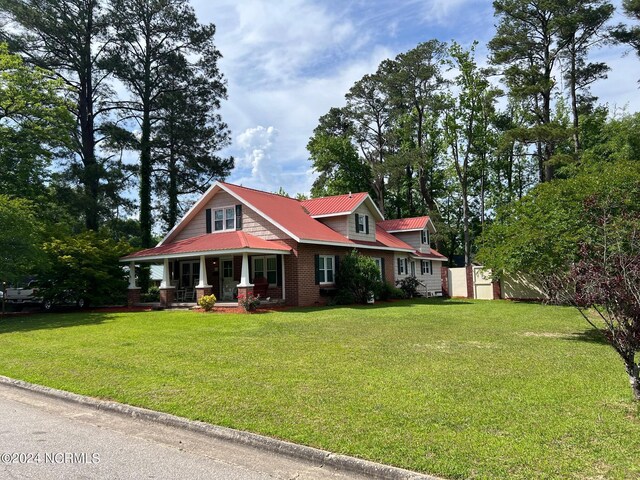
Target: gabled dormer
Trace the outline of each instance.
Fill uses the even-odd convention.
[[[419,252],[428,254],[432,251],[430,246],[432,235],[436,233],[433,223],[428,216],[416,217],[382,221],[378,224],[389,233],[415,248]]]
[[[353,241],[376,242],[376,223],[382,221],[383,217],[375,203],[367,193],[356,193],[306,200],[301,203],[311,217],[321,222],[342,235]]]

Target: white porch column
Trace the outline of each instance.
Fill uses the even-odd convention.
[[[136,262],[132,261],[131,261],[129,265],[129,286],[128,288],[132,290],[140,288],[136,286],[135,264],[135,263]]]
[[[207,277],[205,257],[206,256],[202,255],[200,256],[199,281],[197,288],[209,288],[212,286],[208,284]]]
[[[239,283],[238,287],[249,287],[253,286],[249,281],[249,266],[248,253],[243,253],[242,261],[241,276],[240,285]]]
[[[163,278],[161,283],[160,288],[166,289],[167,288],[174,288],[171,284],[170,276],[169,263],[169,259],[165,257],[164,261],[163,274]]]

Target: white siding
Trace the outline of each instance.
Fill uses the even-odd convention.
[[[348,234],[348,238],[352,240],[358,240],[374,242],[376,240],[375,231],[375,218],[364,202],[352,214],[347,217]],[[356,233],[355,216],[356,212],[359,215],[367,215],[369,218],[369,232],[368,236],[365,232]]]
[[[397,232],[392,234],[401,240],[410,245],[420,252],[429,254],[431,250],[429,244],[422,244],[421,239],[421,231],[409,231],[407,232]]]
[[[218,209],[223,207],[234,206],[241,203],[226,192],[220,191],[214,196],[176,236],[172,241],[177,241],[205,234],[206,232],[206,210],[210,208],[213,209]],[[288,238],[286,234],[244,204],[242,206],[243,217],[242,221],[243,231],[267,240],[276,239],[284,239]]]

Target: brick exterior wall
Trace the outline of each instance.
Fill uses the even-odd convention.
[[[448,267],[442,265],[441,270],[442,293],[443,296],[448,297],[450,296],[449,292],[448,277]]]
[[[326,304],[331,297],[321,295],[321,290],[330,289],[331,285],[315,285],[315,255],[327,255],[343,257],[353,248],[303,244],[298,244],[293,254],[285,257],[285,269],[286,301],[287,305],[309,306]],[[358,251],[364,255],[372,257],[383,258],[385,265],[385,280],[393,284],[394,280],[393,261],[394,261],[393,252],[365,249]]]

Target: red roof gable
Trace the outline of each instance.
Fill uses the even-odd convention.
[[[222,186],[248,203],[255,209],[295,236],[302,240],[308,240],[341,243],[351,243],[347,238],[320,222],[314,219],[306,213],[301,202],[295,199],[279,195],[221,182]]]
[[[156,247],[143,250],[133,253],[122,259],[134,259],[144,257],[150,257],[171,255],[187,253],[206,252],[222,250],[236,250],[249,249],[283,251],[289,251],[292,249],[274,241],[268,241],[246,233],[241,231],[236,231],[232,232],[216,233],[202,235],[163,245]]]
[[[350,213],[367,197],[368,193],[356,193],[354,194],[348,194],[311,199],[300,202],[304,208],[308,211],[310,216],[320,216],[337,214],[342,213]]]
[[[401,231],[421,230],[425,228],[429,220],[429,216],[423,216],[419,217],[407,218],[388,220],[382,221],[376,224],[381,227],[388,232]]]

